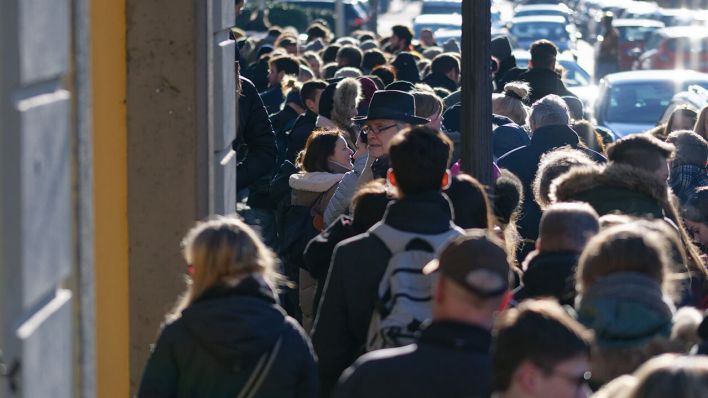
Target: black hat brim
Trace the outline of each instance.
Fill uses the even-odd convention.
[[[377,115],[376,117],[362,116],[357,116],[350,119],[357,122],[372,120],[377,120],[386,119],[399,121],[410,124],[415,125],[420,125],[429,123],[430,119],[425,118],[416,116],[410,116],[392,115],[388,116],[384,115]]]

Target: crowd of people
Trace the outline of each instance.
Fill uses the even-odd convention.
[[[702,311],[708,308],[708,173],[708,111],[676,110],[667,125],[613,142],[584,118],[583,104],[565,88],[556,61],[557,47],[546,39],[533,43],[529,67],[517,65],[506,37],[492,40],[492,65],[493,183],[486,187],[460,170],[460,49],[456,42],[437,43],[428,29],[416,41],[410,28],[396,25],[388,38],[363,30],[335,39],[327,23],[316,19],[303,34],[274,26],[258,41],[235,28],[238,119],[236,150],[240,216],[219,217],[198,223],[181,241],[188,270],[187,289],[167,318],[142,375],[138,397],[559,397],[698,397],[708,395],[708,326]]]

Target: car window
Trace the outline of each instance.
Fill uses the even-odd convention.
[[[554,41],[563,38],[567,39],[569,35],[564,24],[553,23],[533,22],[535,23],[518,23],[513,25],[510,33],[520,40],[542,38]]]
[[[561,67],[563,68],[562,79],[566,85],[570,87],[585,86],[589,85],[591,83],[589,75],[584,71],[575,63],[571,61],[560,61]]]
[[[645,45],[645,49],[647,50],[656,49],[658,48],[663,39],[663,35],[659,34],[655,32],[656,33],[652,33],[650,37],[647,41]]]
[[[657,122],[661,116],[664,110],[669,104],[674,94],[682,89],[671,82],[644,82],[640,83],[635,83],[616,85],[612,87],[609,92],[609,99],[606,110],[606,121],[611,122],[649,124],[653,124]]]
[[[461,3],[451,2],[424,2],[421,10],[421,14],[455,14],[453,13],[461,14]]]
[[[632,42],[639,41],[643,41],[647,39],[651,34],[653,32],[658,29],[657,27],[637,26],[626,26],[624,27],[619,27],[618,30],[622,41]]]

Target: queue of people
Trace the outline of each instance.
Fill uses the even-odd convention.
[[[692,116],[678,109],[665,126],[612,142],[585,119],[582,104],[566,89],[556,71],[557,46],[545,39],[532,44],[530,68],[517,68],[508,42],[496,38],[491,47],[499,66],[489,79],[493,87],[494,183],[487,187],[460,170],[460,54],[453,42],[438,46],[429,30],[418,43],[407,26],[395,26],[388,38],[361,30],[335,40],[327,22],[317,20],[307,30],[305,43],[291,30],[274,27],[258,42],[235,30],[238,108],[237,175],[241,216],[224,216],[196,223],[182,241],[188,287],[166,319],[143,373],[138,397],[488,397],[521,398],[699,396],[708,394],[708,323],[702,311],[708,309],[708,176],[707,109]]]

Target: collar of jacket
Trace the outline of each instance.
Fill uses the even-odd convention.
[[[574,196],[602,186],[624,189],[648,195],[663,207],[667,207],[669,203],[668,188],[666,183],[661,181],[653,174],[638,168],[618,163],[611,162],[606,166],[592,166],[575,168],[555,180],[551,188],[552,194],[557,202],[573,201]]]
[[[568,250],[569,251],[532,251],[523,262],[523,269],[525,272],[535,267],[547,265],[564,264],[577,264],[578,259],[580,254],[576,252]]]
[[[579,143],[579,138],[576,132],[566,125],[549,125],[547,126],[539,127],[532,133],[530,146],[545,149],[556,148],[568,145],[573,147],[577,147]]]
[[[425,234],[436,234],[444,232],[450,229],[453,212],[452,206],[447,196],[437,191],[405,196],[403,199],[390,202],[383,218],[385,223],[397,229],[404,231]]]
[[[292,189],[295,190],[311,192],[325,192],[340,181],[344,175],[343,173],[317,172],[303,172],[294,174],[289,177],[289,184]]]
[[[419,344],[426,344],[441,345],[458,350],[462,350],[484,354],[488,354],[490,349],[492,336],[491,331],[476,325],[458,321],[434,321],[426,328],[422,332],[419,340]]]
[[[277,303],[275,294],[265,281],[260,276],[250,275],[242,280],[235,286],[229,286],[221,284],[213,287],[207,290],[192,303],[194,304],[211,300],[234,296],[247,296],[259,298],[273,304]]]

